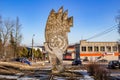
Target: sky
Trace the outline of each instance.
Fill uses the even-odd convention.
[[[71,27],[70,32],[69,34],[68,32],[68,38],[69,44],[79,43],[80,40],[84,40],[89,38],[102,32],[108,29],[117,24],[115,17],[120,13],[118,13],[120,9],[120,0],[0,0],[0,15],[5,19],[9,18],[15,20],[18,15],[21,24],[22,24],[21,28],[22,26],[21,32],[23,36],[22,43],[24,45],[30,46],[32,42],[32,38],[34,38],[34,45],[38,46],[43,44],[45,41],[45,28],[47,19],[51,10],[53,9],[57,12],[62,5],[64,9],[65,10],[63,11],[68,10],[68,17],[74,16],[73,17],[73,27]],[[118,41],[119,38],[120,40],[120,36],[117,32],[117,28],[112,31],[108,33],[104,33],[104,35],[95,37],[87,41],[110,41],[108,42],[114,41]],[[33,37],[34,33],[36,35]]]

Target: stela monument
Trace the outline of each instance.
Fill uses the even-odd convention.
[[[64,13],[63,11],[63,7],[62,7],[57,11],[59,12],[56,12],[52,9],[49,16],[46,24],[45,33],[45,44],[44,42],[45,49],[48,53],[49,54],[49,58],[50,62],[52,65],[52,72],[55,73],[63,72],[64,71],[63,60],[63,55],[66,50],[68,46],[68,32],[70,32],[70,27],[73,26],[73,17],[68,18],[68,13],[67,9]]]

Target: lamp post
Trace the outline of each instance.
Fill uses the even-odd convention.
[[[33,50],[34,38],[35,34],[33,34],[32,39],[32,60],[33,62],[34,55]]]

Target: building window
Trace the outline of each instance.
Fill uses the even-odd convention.
[[[100,51],[105,51],[105,47],[103,46],[101,46],[100,49]]]
[[[113,46],[113,51],[117,51],[117,46]]]
[[[88,46],[88,51],[92,52],[90,51],[92,51],[92,46]]]
[[[86,51],[86,46],[82,46],[82,51]]]
[[[107,46],[106,48],[107,52],[111,52],[111,46]]]
[[[98,46],[94,46],[94,51],[99,51],[99,47]]]

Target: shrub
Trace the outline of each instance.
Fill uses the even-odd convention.
[[[92,62],[86,66],[88,71],[90,74],[90,75],[94,76],[94,79],[97,80],[110,80],[108,79],[110,75],[110,71],[109,71],[103,67],[101,66],[99,66],[101,65],[94,62]]]
[[[89,75],[94,75],[95,73],[95,69],[99,67],[99,64],[95,63],[96,62],[92,62],[85,67],[87,67],[87,71],[91,74]]]
[[[106,69],[102,67],[99,67],[95,69],[95,73],[94,76],[95,80],[110,80],[108,79],[110,75],[110,71],[109,71]]]

